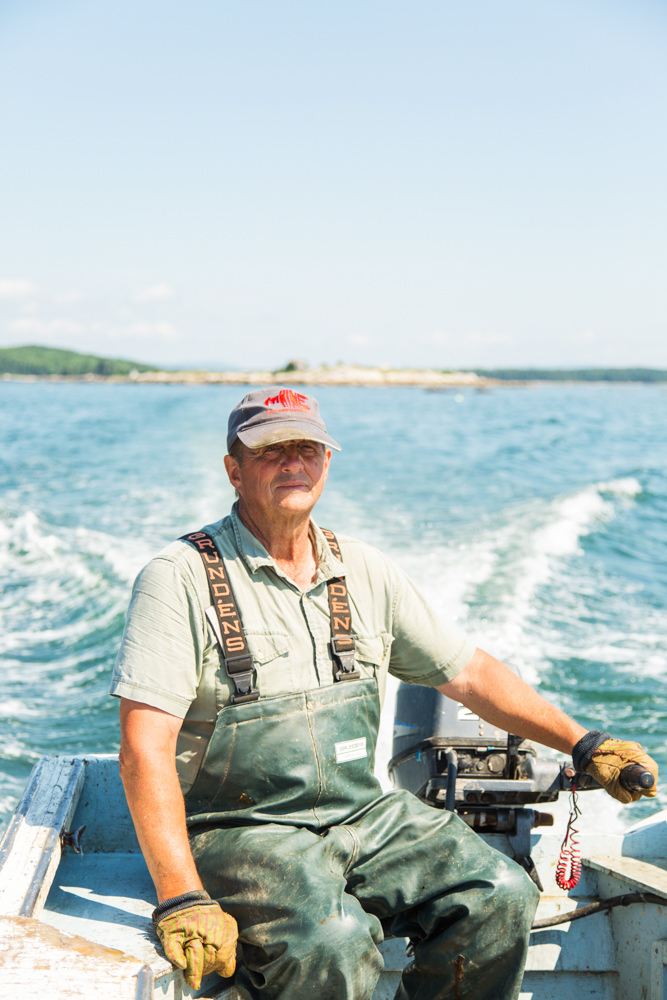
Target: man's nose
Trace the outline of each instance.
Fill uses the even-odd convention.
[[[291,444],[285,447],[284,452],[283,466],[286,468],[291,468],[295,467],[300,468],[303,464],[303,459],[299,447],[295,444]]]

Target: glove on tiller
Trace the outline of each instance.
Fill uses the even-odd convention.
[[[641,796],[653,797],[657,795],[658,764],[645,753],[641,745],[637,743],[610,738],[607,733],[602,734],[593,731],[584,737],[575,748],[573,759],[578,770],[584,770],[600,784],[613,797],[622,803],[640,800]],[[628,790],[619,782],[622,769],[637,764],[653,774],[655,781],[651,788],[644,790]],[[579,746],[587,742],[588,746]]]

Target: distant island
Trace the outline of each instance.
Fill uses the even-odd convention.
[[[274,371],[167,370],[128,360],[107,358],[37,345],[0,349],[0,377],[6,379],[34,379],[194,384],[269,384],[277,381],[294,384],[385,386],[420,386],[426,388],[474,387],[482,389],[495,385],[524,385],[537,382],[667,383],[667,370],[644,368],[541,369],[537,368],[446,370],[351,366],[342,364],[310,368],[300,362],[291,361],[282,368]]]
[[[127,376],[134,372],[157,371],[154,367],[124,360],[99,357],[56,348],[36,346],[17,347],[0,349],[0,375],[24,375],[42,377],[79,377],[89,375],[104,377]]]

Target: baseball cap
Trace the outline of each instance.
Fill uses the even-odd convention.
[[[227,446],[229,452],[237,436],[248,448],[257,448],[287,440],[313,440],[340,452],[340,446],[329,435],[320,414],[317,401],[314,397],[280,386],[271,386],[249,392],[230,413],[228,425]]]

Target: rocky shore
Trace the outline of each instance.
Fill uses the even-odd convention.
[[[340,365],[313,369],[303,368],[275,372],[263,371],[227,371],[223,372],[201,371],[167,371],[132,373],[128,380],[145,383],[196,384],[286,384],[381,387],[400,386],[414,386],[426,388],[448,388],[463,387],[484,388],[498,383],[494,380],[479,376],[473,372],[456,371],[440,372],[434,370],[371,368]]]

